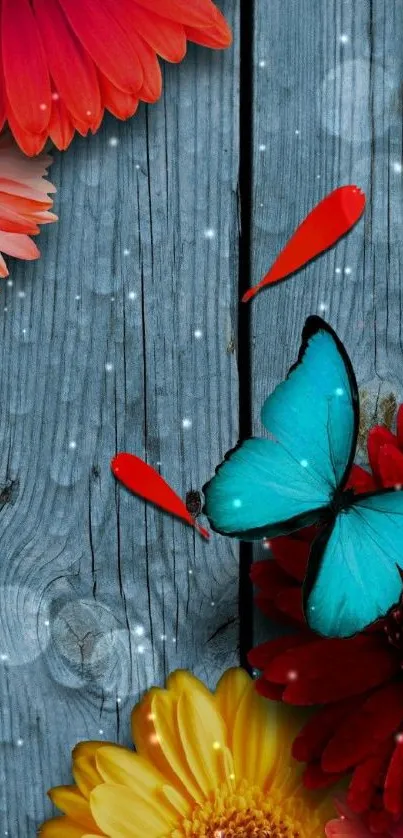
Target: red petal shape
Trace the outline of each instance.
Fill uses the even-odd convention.
[[[262,281],[244,294],[242,301],[246,302],[254,296],[263,287],[283,279],[295,272],[318,255],[332,246],[354,226],[361,216],[365,207],[365,195],[357,186],[347,185],[336,189],[326,196],[306,217],[294,233]]]
[[[273,659],[287,651],[306,644],[310,642],[310,637],[306,632],[305,636],[302,632],[297,635],[291,635],[278,638],[263,643],[252,649],[248,654],[248,658],[249,664],[253,667],[261,670],[265,670]]]
[[[102,98],[105,108],[115,116],[121,119],[127,119],[137,111],[139,103],[139,99],[131,93],[126,93],[116,88],[99,70],[98,75]]]
[[[292,754],[295,759],[301,762],[315,762],[320,761],[324,750],[335,731],[344,719],[351,714],[355,707],[359,706],[362,699],[351,700],[351,698],[329,705],[314,713],[308,722],[304,726],[294,741],[293,745]]]
[[[214,26],[203,29],[197,29],[193,27],[186,26],[185,31],[187,39],[202,46],[205,46],[214,49],[219,49],[229,47],[232,42],[232,32],[226,20],[220,12],[219,16]]]
[[[359,466],[353,464],[349,479],[346,485],[346,489],[353,488],[357,494],[373,491],[377,488],[373,475],[368,472]]]
[[[264,697],[274,701],[281,701],[283,689],[277,685],[273,685],[269,683],[263,678],[258,678],[255,682],[255,687],[257,692]]]
[[[60,99],[54,99],[52,102],[52,107],[51,118],[49,126],[49,135],[56,147],[60,150],[66,149],[69,145],[74,135],[75,129],[73,124],[70,118],[66,107]]]
[[[403,486],[403,453],[394,445],[387,444],[382,446],[379,450],[378,455],[378,467],[381,481],[383,488],[390,488]]]
[[[400,685],[393,683],[378,690],[363,703],[356,712],[352,713],[339,727],[323,753],[322,766],[326,771],[337,772],[344,771],[359,763],[372,754],[377,752],[380,743],[386,740],[399,729],[403,716],[403,691]]]
[[[3,64],[6,91],[10,109],[14,115],[22,131],[39,135],[47,129],[51,113],[51,91],[49,74],[45,55],[37,24],[29,0],[2,0],[1,28]]]
[[[115,17],[111,14],[99,0],[80,0],[79,4],[74,0],[58,0],[64,11],[72,28],[80,41],[102,73],[118,88],[134,94],[138,93],[143,83],[143,74],[140,62],[129,36],[119,24]],[[90,20],[92,25],[87,25]]]
[[[288,702],[299,705],[325,704],[351,696],[358,695],[391,679],[396,671],[396,657],[386,645],[383,638],[376,634],[360,634],[348,639],[327,639],[314,641],[299,648],[294,648],[274,659],[265,671],[265,676],[268,680],[286,685],[283,699]]]
[[[40,28],[51,75],[58,93],[72,116],[88,125],[88,129],[97,122],[102,108],[100,93],[96,70],[94,64],[69,25],[66,16],[62,11],[58,3],[47,0],[34,0],[33,8]]]
[[[376,426],[369,431],[367,441],[368,457],[371,469],[379,483],[381,480],[378,461],[380,448],[387,444],[394,446],[396,445],[396,438],[390,430],[384,426]]]
[[[143,70],[143,84],[138,95],[141,100],[152,104],[160,98],[162,90],[162,75],[160,65],[157,56],[150,46],[141,38],[133,33],[132,39]]]
[[[384,786],[384,803],[387,810],[395,816],[401,816],[403,809],[403,741],[397,740],[389,765]]]
[[[192,526],[196,528],[203,537],[209,538],[209,532],[199,525],[188,511],[186,505],[155,469],[136,456],[126,453],[120,453],[111,462],[111,466],[114,476],[131,491],[173,515],[182,519]]]
[[[343,775],[337,774],[329,774],[323,771],[319,763],[311,763],[305,770],[303,777],[304,786],[309,790],[324,789],[336,783]]]
[[[186,53],[186,38],[183,25],[175,21],[172,21],[150,11],[146,11],[137,2],[133,3],[132,0],[120,0],[119,10],[119,14],[126,14],[128,20],[135,18],[135,24],[137,33],[145,40],[154,51],[164,59],[175,63],[181,61],[184,57]]]
[[[271,541],[271,549],[275,560],[282,569],[294,579],[302,583],[305,577],[311,544],[309,541],[301,540],[294,537],[286,536],[282,536],[276,538]]]
[[[7,106],[7,120],[11,131],[17,143],[23,152],[28,156],[34,156],[39,154],[44,148],[48,134],[48,128],[43,133],[39,134],[32,133],[23,129],[17,121],[12,110],[10,109],[10,105]]]
[[[353,774],[348,793],[347,801],[351,810],[357,814],[361,814],[369,809],[374,792],[380,782],[383,769],[391,751],[391,742],[383,744],[375,755],[370,757],[357,766]]]
[[[273,559],[269,559],[262,561],[257,561],[252,564],[250,575],[251,581],[259,588],[263,588],[266,594],[272,598],[276,596],[278,592],[290,583],[290,578]]]
[[[403,403],[399,408],[397,412],[396,422],[397,436],[398,441],[399,445],[403,448]]]
[[[214,25],[217,15],[217,10],[213,3],[208,0],[181,0],[135,0],[139,5],[148,10],[167,18],[183,24],[202,28]]]

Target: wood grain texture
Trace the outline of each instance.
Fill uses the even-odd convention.
[[[145,505],[115,484],[108,462],[117,450],[131,450],[156,465],[183,497],[190,488],[199,489],[237,437],[238,393],[236,358],[231,349],[236,330],[238,216],[237,212],[239,63],[238,2],[224,0],[221,5],[234,29],[236,47],[224,54],[191,47],[181,67],[165,67],[165,93],[160,102],[124,125],[108,118],[96,138],[75,141],[67,154],[56,154],[51,176],[58,188],[56,207],[61,222],[40,234],[41,262],[24,265],[10,261],[11,283],[2,285],[0,311],[0,437],[0,835],[28,838],[52,809],[45,796],[48,787],[70,781],[69,752],[78,739],[97,738],[129,742],[129,712],[140,693],[177,667],[189,667],[213,685],[225,667],[237,660],[238,626],[237,608],[238,560],[236,545],[214,537],[208,546],[190,529]]]
[[[254,161],[253,182],[252,283],[259,281],[304,215],[329,191],[342,184],[355,183],[367,193],[366,216],[342,242],[291,279],[262,292],[252,304],[253,414],[254,433],[262,433],[259,415],[263,400],[283,377],[296,357],[305,318],[312,313],[319,313],[333,325],[349,351],[363,395],[364,418],[367,426],[382,416],[383,398],[391,394],[398,399],[403,395],[402,332],[403,199],[401,86],[403,74],[403,8],[399,0],[354,0],[314,0],[308,5],[302,0],[272,1],[268,16],[266,0],[256,0],[254,47]],[[260,640],[276,631],[256,615],[256,640]],[[262,557],[261,548],[256,548],[255,557]]]

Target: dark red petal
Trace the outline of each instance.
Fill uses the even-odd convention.
[[[381,483],[384,488],[392,488],[398,486],[403,486],[403,454],[395,445],[387,444],[379,448],[378,457],[378,466]]]
[[[281,536],[271,541],[271,550],[274,558],[277,563],[289,576],[302,583],[305,576],[310,551],[311,541],[301,540],[288,536]]]
[[[386,776],[384,787],[384,803],[387,810],[394,815],[398,816],[402,814],[403,808],[403,741],[397,740],[396,744],[391,758]]]
[[[261,670],[265,670],[273,659],[277,656],[290,649],[309,643],[311,639],[310,635],[301,632],[299,635],[289,635],[265,642],[252,649],[248,654],[248,660],[251,666]]]
[[[376,483],[373,477],[369,472],[357,465],[353,465],[349,479],[345,487],[348,488],[354,489],[356,493],[363,493],[375,490],[376,488]]]
[[[393,433],[389,429],[384,426],[377,426],[370,430],[368,434],[367,445],[369,462],[373,473],[379,482],[381,478],[379,468],[379,451],[382,446],[388,444],[396,447],[397,440]]]
[[[277,685],[273,685],[268,682],[262,677],[256,680],[255,683],[256,691],[261,695],[271,700],[280,701],[282,697],[283,688]]]
[[[252,564],[250,573],[250,577],[254,585],[263,590],[272,598],[285,586],[289,585],[290,579],[288,575],[283,571],[275,561],[270,559],[262,561],[257,561]]]
[[[284,700],[294,704],[307,705],[333,702],[350,696],[357,695],[388,681],[394,676],[397,667],[396,656],[386,644],[382,635],[375,634],[362,634],[346,639],[321,639],[291,650],[273,659],[265,671],[265,677],[270,681],[287,685],[284,695]]]
[[[353,713],[340,725],[324,752],[322,759],[322,766],[326,771],[339,772],[359,763],[372,754],[377,752],[380,743],[387,739],[398,730],[403,717],[403,690],[399,684],[393,683],[378,690],[373,694]]]
[[[263,594],[259,594],[255,599],[255,603],[257,607],[272,623],[277,624],[287,625],[289,626],[294,623],[299,627],[301,622],[292,619],[286,614],[278,610],[274,602]]]
[[[392,834],[393,834],[394,818],[392,815],[384,810],[373,810],[369,812],[367,819],[366,818],[370,832],[378,835],[378,838],[384,838],[386,833],[386,838]]]
[[[396,422],[397,434],[398,443],[401,448],[403,448],[403,403],[399,408],[397,412]]]
[[[326,706],[317,712],[315,712],[304,726],[294,741],[293,745],[292,754],[294,758],[301,762],[315,762],[321,759],[323,751],[334,733],[342,722],[362,701],[362,699],[348,699]]]
[[[347,800],[349,807],[357,814],[361,814],[370,808],[372,798],[376,789],[382,782],[384,768],[393,747],[390,741],[379,746],[377,753],[360,763],[356,768],[353,774],[348,793]]]
[[[309,790],[322,789],[326,788],[336,783],[343,775],[337,774],[328,774],[322,770],[320,763],[311,763],[306,769],[303,775],[304,786]]]

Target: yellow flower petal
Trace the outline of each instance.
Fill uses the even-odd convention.
[[[50,798],[56,807],[62,811],[65,815],[69,816],[88,830],[97,831],[97,825],[92,817],[88,801],[75,786],[60,786],[52,789],[48,793]]]
[[[171,824],[154,809],[136,797],[131,790],[123,786],[102,784],[96,787],[92,792],[90,798],[91,810],[97,822],[110,838],[163,838],[171,829]]]
[[[166,689],[177,694],[178,697],[185,691],[201,692],[206,698],[212,695],[207,687],[195,676],[187,670],[176,670],[168,676],[166,683]]]
[[[176,825],[178,813],[172,807],[166,799],[163,793],[164,777],[144,758],[124,748],[109,746],[99,750],[97,756],[97,767],[106,784],[114,784],[127,787],[131,790],[134,807],[139,803],[146,804],[151,810],[155,810],[162,819],[172,824],[172,826]]]
[[[178,721],[179,731],[187,761],[194,777],[205,797],[227,779],[223,754],[226,744],[226,730],[222,719],[216,708],[211,693],[206,697],[202,691],[184,691],[178,701]]]
[[[73,751],[73,766],[72,771],[75,782],[84,796],[88,798],[93,788],[103,780],[96,769],[96,755],[98,750],[108,744],[104,741],[86,741],[78,744]]]
[[[227,742],[229,747],[232,748],[233,742],[233,733],[235,725],[235,721],[239,706],[245,693],[248,691],[252,680],[245,670],[238,668],[233,668],[226,671],[219,681],[216,688],[214,699],[218,710],[223,718],[227,731]]]
[[[195,782],[184,753],[178,728],[177,715],[178,698],[176,694],[160,689],[152,688],[145,697],[134,709],[132,713],[132,736],[138,752],[152,763],[163,775],[171,786],[179,786],[182,793],[187,798],[202,804],[203,797],[198,786]]]
[[[94,835],[88,833],[85,828],[81,827],[66,817],[59,817],[46,821],[40,829],[39,834],[40,838],[98,838],[103,833],[98,833]]]
[[[258,695],[254,687],[253,681],[250,680],[248,689],[244,691],[235,717],[233,733],[233,750],[235,773],[237,780],[246,779],[252,784],[263,788],[265,781],[272,771],[277,757],[278,748],[283,746],[278,742],[277,727],[277,711],[275,702],[270,702]]]

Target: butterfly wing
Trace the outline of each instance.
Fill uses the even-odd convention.
[[[314,543],[309,561],[308,571],[304,586],[304,607],[307,621],[312,629],[325,636],[346,637],[355,634],[386,613],[398,601],[402,591],[402,580],[400,571],[403,567],[403,492],[392,489],[359,497],[353,504],[337,516],[334,526],[321,534]]]
[[[205,512],[213,528],[221,533],[246,539],[277,535],[293,531],[316,521],[331,501],[334,492],[346,482],[354,457],[358,425],[358,398],[356,381],[346,351],[331,328],[320,317],[309,317],[304,328],[299,358],[286,379],[265,402],[262,412],[262,422],[275,439],[249,439],[229,454],[205,489]]]

